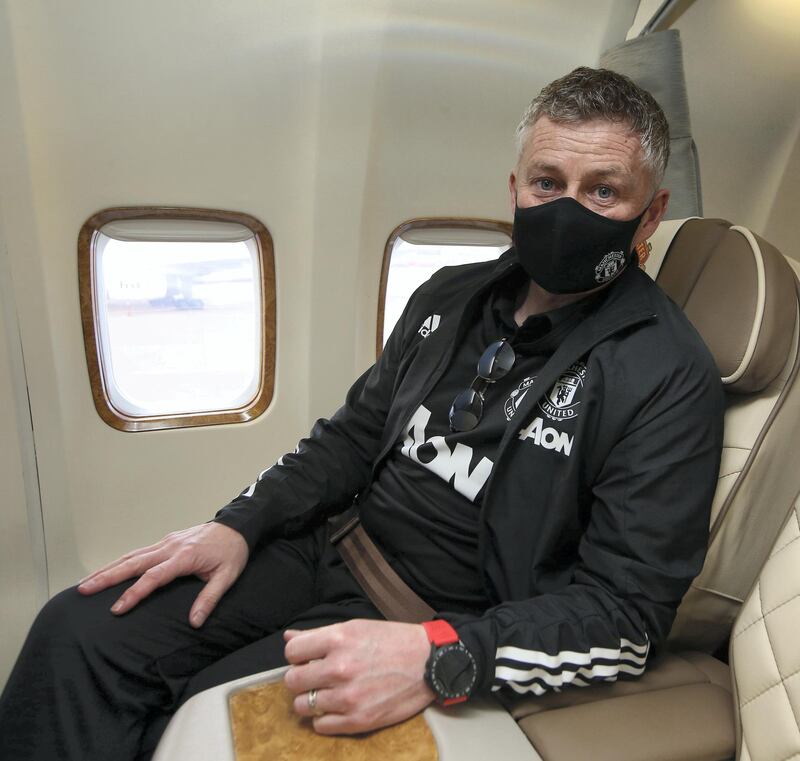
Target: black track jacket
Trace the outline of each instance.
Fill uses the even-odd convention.
[[[492,606],[479,617],[441,612],[478,660],[478,688],[533,693],[642,674],[650,650],[666,637],[681,597],[702,567],[722,445],[723,396],[719,373],[707,349],[680,309],[637,266],[626,269],[549,359],[509,422],[482,500],[479,554],[481,574]],[[446,368],[455,346],[493,283],[518,264],[512,249],[495,262],[443,268],[414,293],[377,363],[353,384],[342,407],[329,420],[320,419],[306,439],[217,514],[216,520],[241,532],[250,545],[294,532],[315,521],[348,508],[405,430],[407,423]]]

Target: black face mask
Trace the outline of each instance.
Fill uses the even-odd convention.
[[[625,221],[613,220],[592,211],[570,197],[562,198],[527,208],[516,207],[512,236],[514,247],[520,262],[530,278],[548,292],[558,294],[572,294],[592,290],[609,282],[619,275],[635,256],[631,249],[633,237],[645,212],[633,219]]]

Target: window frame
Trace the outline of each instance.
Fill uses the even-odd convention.
[[[114,429],[125,432],[152,431],[248,422],[260,416],[268,407],[274,395],[276,344],[276,293],[273,239],[265,225],[251,215],[240,212],[190,207],[139,206],[107,208],[95,213],[84,222],[78,236],[78,278],[80,309],[88,374],[95,408],[103,421]],[[212,411],[142,416],[131,416],[117,409],[111,401],[106,387],[97,309],[99,308],[95,290],[95,249],[102,227],[112,221],[133,219],[170,219],[237,223],[248,228],[253,234],[257,249],[260,274],[261,341],[259,383],[255,396],[249,403],[238,408]]]
[[[380,279],[377,313],[376,346],[376,359],[381,357],[383,349],[383,337],[386,293],[392,253],[396,240],[409,230],[418,229],[473,229],[486,230],[505,233],[511,238],[513,225],[509,222],[486,218],[454,217],[420,217],[408,220],[395,227],[387,240],[384,250]]]

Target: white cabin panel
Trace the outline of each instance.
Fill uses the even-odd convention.
[[[154,541],[167,532],[208,518],[306,432],[315,416],[332,413],[352,379],[374,359],[378,276],[386,238],[400,222],[421,215],[511,218],[505,186],[513,160],[513,130],[527,101],[549,80],[579,64],[593,64],[603,48],[623,39],[635,11],[636,0],[528,3],[374,1],[348,2],[243,0],[208,5],[182,0],[111,3],[95,1],[7,0],[0,5],[0,29],[10,67],[2,80],[4,176],[0,205],[28,363],[27,373],[39,474],[51,593],[75,582],[81,575],[133,547]],[[251,423],[142,433],[114,431],[94,410],[87,372],[78,302],[76,239],[83,221],[104,207],[155,204],[229,209],[253,215],[267,226],[274,240],[277,276],[277,367],[275,395],[268,411]]]
[[[24,369],[5,249],[0,227],[0,533],[0,633],[0,685],[4,684],[33,616],[47,598],[46,570],[40,506],[29,411],[24,384]]]

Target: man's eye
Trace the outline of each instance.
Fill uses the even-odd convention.
[[[601,186],[597,188],[597,194],[600,199],[607,200],[612,198],[614,193],[612,189],[607,186]]]
[[[537,185],[538,183],[539,188],[544,191],[551,191],[555,189],[555,182],[551,179],[547,178],[543,178],[535,181]]]

